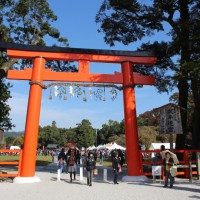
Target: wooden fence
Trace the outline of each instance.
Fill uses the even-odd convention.
[[[179,164],[177,165],[178,169],[178,176],[186,178],[191,178],[191,176],[196,175],[198,175],[199,176],[197,168],[197,164],[196,153],[199,152],[200,152],[200,150],[173,150],[173,154],[174,152],[177,156],[179,160]],[[162,160],[156,161],[158,162],[153,162],[152,155],[153,154],[159,153],[162,151],[160,150],[140,150],[142,162],[143,168],[146,164],[146,166],[160,165],[162,166],[163,162]],[[152,171],[147,171],[147,172],[144,170],[143,174],[147,176],[152,176]],[[162,169],[162,178],[164,178],[164,171],[163,166]],[[145,158],[145,155],[147,155],[147,158]],[[151,158],[148,158],[149,157]]]
[[[8,173],[3,171],[3,173],[0,173],[0,177],[15,177],[20,176],[21,165],[22,157],[22,150],[1,150],[0,148],[0,152],[2,155],[2,153],[6,155],[12,156],[16,154],[19,154],[19,160],[17,161],[1,161],[1,154],[0,157],[0,167],[3,166],[18,166],[18,172],[16,173]],[[1,172],[1,167],[0,170]]]

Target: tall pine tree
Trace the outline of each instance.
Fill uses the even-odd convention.
[[[177,149],[183,149],[186,141],[186,136],[188,132],[187,121],[187,106],[189,89],[192,89],[195,104],[194,111],[194,125],[193,134],[194,140],[200,137],[200,127],[198,124],[200,120],[200,111],[199,107],[200,97],[200,74],[193,71],[199,68],[199,46],[200,41],[199,34],[199,30],[198,26],[200,17],[200,4],[199,0],[152,0],[147,2],[138,0],[104,0],[96,16],[96,22],[101,24],[99,31],[104,32],[105,34],[104,39],[106,43],[112,46],[117,42],[120,42],[126,45],[143,39],[144,37],[149,36],[156,35],[156,33],[165,31],[168,36],[172,36],[170,42],[162,42],[146,43],[141,46],[140,50],[155,50],[158,57],[158,63],[152,68],[147,68],[141,65],[139,69],[133,68],[144,74],[152,74],[156,75],[157,81],[157,86],[160,91],[168,91],[172,86],[177,86],[179,93],[179,100],[178,102],[181,109],[181,115],[183,131],[183,134],[177,135],[176,145]],[[172,57],[179,55],[179,64],[174,63]],[[200,139],[193,144],[193,148],[200,148]],[[174,74],[172,75],[169,74],[169,69]]]

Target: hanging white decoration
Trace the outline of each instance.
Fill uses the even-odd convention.
[[[73,85],[69,86],[69,92],[71,96],[74,96],[73,87],[71,86]]]
[[[64,90],[64,100],[67,100],[67,93],[66,95],[67,89],[66,88],[62,89]]]
[[[103,101],[106,101],[105,90],[105,86],[104,88],[104,92]]]
[[[83,101],[87,102],[85,101],[87,101],[86,92],[85,87],[83,91],[84,92]]]
[[[50,89],[50,94],[49,98],[51,101],[53,97],[52,96],[52,86]]]
[[[89,93],[90,99],[92,99],[92,95],[93,91],[92,93],[92,89],[93,88],[89,87]]]
[[[129,85],[121,87],[111,84],[98,84],[90,83],[86,84],[82,83],[78,83],[58,82],[53,82],[47,85],[43,85],[39,83],[35,82],[30,84],[36,84],[40,85],[43,89],[46,89],[50,87],[50,94],[49,99],[52,99],[52,87],[54,87],[55,93],[54,91],[55,96],[60,98],[61,99],[67,100],[68,99],[67,94],[67,87],[69,87],[69,95],[71,96],[75,96],[79,97],[83,95],[83,101],[87,102],[86,88],[90,89],[89,90],[89,95],[90,99],[92,99],[94,95],[94,97],[96,101],[99,100],[106,101],[107,97],[106,96],[106,88],[111,88],[109,92],[111,93],[111,99],[114,101],[116,99],[117,95],[117,90],[122,90],[125,88],[132,87],[135,85]]]
[[[58,90],[58,86],[54,86],[55,94],[55,96],[58,96],[59,94]]]

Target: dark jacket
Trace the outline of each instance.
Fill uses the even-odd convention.
[[[62,160],[65,160],[65,156],[66,156],[64,152],[65,151],[61,151],[58,156],[58,160],[60,160],[62,157]]]
[[[120,162],[118,157],[114,157],[112,162],[112,166],[114,170],[119,170],[119,164]]]
[[[89,157],[88,159],[87,157],[86,164],[86,170],[89,171],[90,171],[96,168],[96,163],[94,157]]]
[[[173,158],[171,156],[168,161],[168,163],[166,163],[166,157],[163,162],[165,171],[167,170],[168,172],[172,166],[173,166],[174,162]]]
[[[66,162],[68,166],[74,166],[76,164],[77,160],[76,156],[76,152],[72,151],[69,151],[67,155],[66,156]]]

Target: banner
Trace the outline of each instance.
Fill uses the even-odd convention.
[[[171,104],[162,107],[160,111],[160,133],[163,134],[182,134],[182,129],[181,120],[180,111],[179,107]]]
[[[152,176],[161,176],[162,174],[162,166],[152,166]]]

